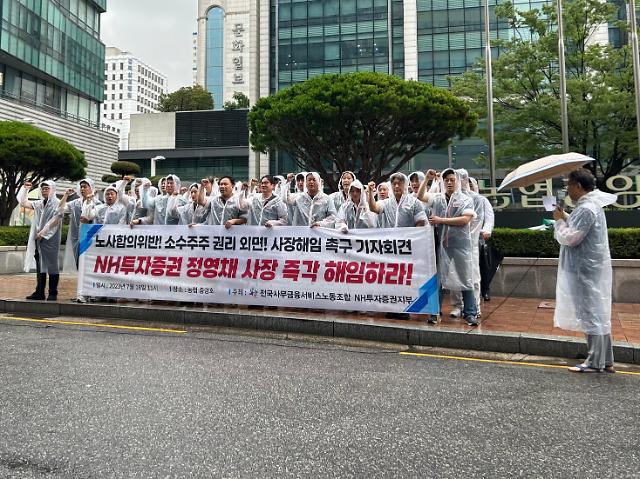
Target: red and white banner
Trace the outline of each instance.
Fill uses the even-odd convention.
[[[259,305],[301,308],[438,314],[439,309],[433,236],[429,228],[352,230],[347,234],[325,228],[237,226],[227,230],[219,226],[138,226],[133,229],[120,225],[82,225],[81,231],[78,294],[85,296],[231,304]]]

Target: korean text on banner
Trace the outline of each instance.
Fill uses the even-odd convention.
[[[82,225],[81,233],[78,295],[99,297],[164,300],[168,301],[255,305],[341,310],[437,314],[439,310],[433,236],[428,228],[353,230],[346,234],[323,228],[291,227],[271,228],[244,226],[227,230],[220,226],[141,226],[134,229],[120,225]]]

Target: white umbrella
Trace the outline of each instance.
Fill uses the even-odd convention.
[[[510,188],[526,187],[537,182],[566,174],[590,162],[595,161],[593,158],[579,153],[571,152],[570,153],[560,154],[547,156],[521,165],[505,177],[498,189],[498,191]]]

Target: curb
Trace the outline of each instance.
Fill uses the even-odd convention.
[[[400,325],[374,324],[367,320],[351,320],[304,318],[291,316],[281,312],[279,317],[262,313],[235,313],[194,310],[183,308],[170,308],[148,305],[143,306],[87,304],[10,300],[0,300],[0,313],[22,313],[57,316],[68,316],[98,318],[109,318],[158,322],[163,322],[276,332],[376,341],[412,346],[433,347],[568,358],[586,357],[586,345],[584,340],[570,337],[539,335],[527,335],[522,333],[466,331],[428,328],[411,325]],[[615,342],[613,346],[616,361],[621,363],[640,364],[640,344]]]

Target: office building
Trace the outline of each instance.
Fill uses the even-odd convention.
[[[198,66],[197,81],[213,93],[218,107],[238,90],[244,92],[252,101],[320,74],[365,71],[382,72],[443,87],[449,87],[448,77],[459,75],[476,64],[483,55],[485,46],[483,0],[198,0]],[[429,164],[439,167],[446,166],[450,157],[455,158],[457,165],[477,169],[474,158],[487,153],[487,147],[478,138],[460,142],[450,151],[429,151]],[[499,0],[489,0],[489,24],[491,39],[508,39],[517,33],[506,22],[497,20],[494,10]],[[281,173],[295,166],[277,155],[268,161],[259,155],[254,158],[256,171]],[[517,10],[541,9],[548,1],[513,0]],[[603,25],[591,39],[595,42],[607,42],[614,26]],[[415,158],[407,168],[419,169],[427,164],[426,153]],[[498,47],[492,47],[494,59],[500,53]]]
[[[132,115],[129,137],[129,149],[119,151],[119,159],[134,162],[142,167],[142,176],[152,177],[151,158],[162,158],[155,161],[155,172],[157,176],[173,173],[179,176],[185,186],[192,182],[199,182],[203,177],[229,175],[245,181],[249,176],[249,158],[250,154],[248,138],[247,110],[208,110],[204,111],[174,112]]]
[[[138,58],[131,53],[114,47],[107,47],[104,65],[105,80],[104,85],[104,101],[101,112],[102,120],[119,126],[120,134],[120,149],[128,149],[129,120],[132,114],[157,112],[158,103],[162,94],[167,92],[167,77]]]
[[[43,0],[35,1],[1,0],[2,13],[0,28],[0,120],[15,120],[28,122],[68,141],[84,153],[88,163],[87,174],[96,180],[109,171],[110,164],[117,159],[117,137],[100,129],[99,107],[103,97],[105,48],[100,39],[100,15],[106,11],[106,0]]]

